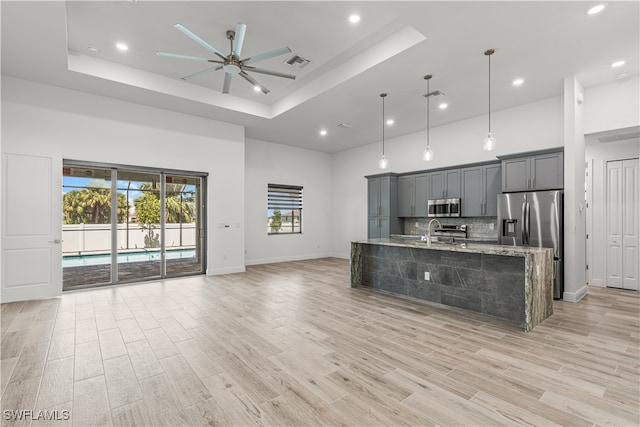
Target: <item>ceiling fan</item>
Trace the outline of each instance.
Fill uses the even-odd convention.
[[[266,87],[255,80],[246,72],[253,72],[258,73],[291,79],[296,79],[294,75],[259,68],[249,65],[256,62],[292,52],[289,47],[285,47],[260,54],[241,59],[241,54],[246,28],[246,24],[238,23],[235,31],[229,30],[225,33],[230,42],[230,53],[226,56],[185,27],[180,24],[176,24],[173,26],[209,51],[216,55],[216,59],[177,54],[157,51],[156,55],[161,56],[220,64],[180,78],[186,81],[206,74],[220,70],[224,70],[225,76],[222,93],[226,94],[229,93],[232,75],[239,75],[254,86],[255,91],[261,91],[265,94],[270,92]]]

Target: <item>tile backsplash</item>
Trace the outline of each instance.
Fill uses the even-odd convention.
[[[467,237],[472,238],[476,238],[490,240],[497,239],[498,234],[496,217],[474,217],[472,218],[437,218],[443,224],[461,225],[465,223],[468,227],[467,232]],[[404,230],[403,234],[412,235],[421,235],[425,233],[429,222],[432,218],[404,218]]]

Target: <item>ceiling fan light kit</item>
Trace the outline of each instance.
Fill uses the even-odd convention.
[[[292,52],[288,46],[241,59],[241,54],[246,32],[246,24],[238,23],[235,30],[226,30],[226,36],[230,44],[230,53],[226,56],[214,47],[179,23],[173,26],[217,57],[213,59],[165,52],[155,52],[160,56],[213,63],[218,65],[180,78],[186,81],[216,71],[223,70],[225,74],[222,93],[229,94],[231,79],[234,75],[238,75],[251,84],[255,90],[267,94],[271,91],[253,78],[248,72],[257,73],[295,80],[296,76],[276,71],[263,69],[248,65],[257,62]]]

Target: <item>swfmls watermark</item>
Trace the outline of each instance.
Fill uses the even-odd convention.
[[[3,410],[3,419],[7,421],[11,420],[18,421],[26,420],[33,421],[66,421],[70,419],[70,410]]]

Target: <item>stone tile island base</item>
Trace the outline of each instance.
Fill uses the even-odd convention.
[[[365,286],[379,290],[482,313],[515,322],[528,332],[553,313],[552,249],[515,247],[495,245],[431,243],[390,239],[372,239],[351,243],[351,287]],[[429,272],[430,280],[425,280],[425,272]]]

